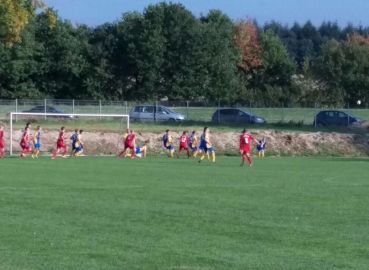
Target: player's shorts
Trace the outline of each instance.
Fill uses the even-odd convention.
[[[79,146],[75,148],[76,152],[78,152],[83,151],[83,147],[81,146]]]
[[[57,144],[57,149],[66,149],[67,147],[63,141],[58,141]]]
[[[136,155],[141,155],[142,153],[141,154],[141,149],[142,148],[138,147],[136,149]]]
[[[170,151],[174,150],[174,148],[171,144],[170,146],[165,146],[166,149]]]
[[[213,153],[214,151],[215,150],[211,147],[207,147],[202,145],[202,146],[199,147],[199,151],[202,152],[208,153],[206,152]]]
[[[242,146],[244,147],[240,148],[240,152],[248,154],[250,151],[250,146]]]
[[[40,143],[36,143],[35,145],[34,143],[34,147],[36,150],[40,150],[41,146],[41,144]]]
[[[6,148],[5,147],[5,146],[3,142],[1,140],[0,143],[0,149]]]
[[[184,149],[182,150],[188,150],[188,145],[184,144],[180,144],[180,150]]]
[[[195,146],[193,147],[192,147],[191,143],[188,147],[192,150],[196,152],[198,149],[199,148]]]
[[[134,148],[134,146],[130,144],[125,144],[125,149],[129,149],[133,150]]]
[[[25,142],[21,142],[20,145],[23,150],[30,150],[31,148],[30,144]]]

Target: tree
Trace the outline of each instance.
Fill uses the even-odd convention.
[[[46,4],[41,0],[0,0],[0,35],[5,36],[7,46],[10,47],[15,43],[19,43],[21,40],[21,33],[32,18],[35,18],[37,10],[41,9],[47,12],[49,20],[49,27],[52,28],[56,21],[56,16],[51,10],[46,8]]]
[[[315,66],[315,75],[322,85],[321,91],[323,92],[323,101],[325,104],[332,105],[341,106],[346,103],[353,103],[358,100],[369,101],[369,71],[369,46],[365,41],[366,39],[353,34],[347,41],[339,42],[332,40],[323,45],[321,54]]]
[[[262,65],[261,52],[261,47],[258,40],[258,34],[257,29],[252,20],[245,21],[243,20],[238,20],[235,24],[235,28],[234,41],[236,45],[241,51],[241,59],[238,64],[238,65],[244,72],[248,73],[252,70]]]

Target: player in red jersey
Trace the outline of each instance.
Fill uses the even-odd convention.
[[[4,136],[3,126],[0,126],[0,158],[4,158],[5,152]]]
[[[182,150],[186,150],[187,152],[187,157],[190,158],[190,154],[188,146],[190,141],[190,140],[187,134],[187,131],[184,131],[182,135],[179,140],[180,140],[180,145],[178,153],[178,158],[180,157],[181,153]]]
[[[241,166],[244,166],[246,159],[247,159],[251,168],[252,165],[253,164],[249,153],[250,153],[251,147],[251,142],[253,141],[257,143],[259,146],[259,142],[254,138],[250,134],[246,129],[244,129],[241,136],[240,137],[240,153],[242,156],[242,162]]]
[[[60,130],[59,136],[57,141],[57,145],[56,152],[53,154],[52,159],[55,159],[60,150],[64,149],[63,150],[62,157],[65,158],[68,151],[68,147],[65,143],[65,139],[67,139],[66,135],[65,134],[65,127],[61,127],[61,132]]]
[[[136,154],[136,141],[135,143],[136,136],[133,130],[131,130],[129,134],[124,140],[124,150],[119,154],[118,158],[122,158],[125,154],[128,149],[130,149],[132,152],[131,159],[135,158]]]
[[[24,158],[31,152],[31,148],[29,140],[29,126],[28,123],[22,136],[22,138],[20,143],[21,149],[22,147],[22,151],[20,157],[20,158]]]

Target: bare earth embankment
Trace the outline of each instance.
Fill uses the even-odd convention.
[[[267,152],[269,156],[283,156],[287,155],[306,156],[363,156],[369,154],[369,147],[367,137],[362,135],[331,133],[310,133],[282,132],[270,130],[271,131],[253,131],[252,133],[258,140],[265,136],[267,143]],[[83,135],[84,146],[86,154],[116,154],[122,147],[122,143],[117,133],[95,132],[85,132]],[[223,133],[211,133],[211,140],[217,153],[231,155],[237,154],[240,132],[225,132]],[[142,145],[146,142],[150,152],[155,154],[164,153],[162,145],[162,134],[146,133],[137,133],[137,144]],[[54,130],[46,130],[43,131],[42,144],[42,151],[47,152],[53,151],[58,132]],[[15,152],[20,150],[19,143],[22,132],[20,129],[13,132],[13,142]],[[174,143],[177,147],[180,134],[173,132]],[[5,131],[7,135],[5,144],[9,147],[8,131]],[[73,133],[68,133],[69,137]]]

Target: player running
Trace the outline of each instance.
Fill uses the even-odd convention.
[[[240,153],[242,156],[242,162],[241,166],[244,166],[246,159],[248,160],[250,168],[253,164],[250,156],[251,144],[252,141],[256,142],[257,145],[259,145],[259,142],[251,136],[249,132],[245,129],[242,131],[242,135],[240,137]]]
[[[192,153],[193,157],[196,157],[197,156],[198,148],[198,142],[196,134],[196,131],[192,131],[192,133],[189,138],[189,148],[193,151]]]
[[[23,134],[22,137],[20,144],[22,150],[21,154],[19,158],[24,158],[31,152],[31,148],[29,140],[29,126],[31,125],[27,125]]]
[[[30,156],[33,158],[38,158],[39,152],[40,154],[41,142],[41,127],[39,126],[38,125],[37,130],[34,134],[33,138],[34,150],[33,154]]]
[[[128,135],[124,141],[125,147],[124,145],[124,150],[119,154],[118,158],[122,158],[125,154],[127,150],[128,149],[132,150],[132,154],[131,156],[132,160],[136,155],[135,142],[136,136],[133,130],[130,130],[130,134]]]
[[[61,127],[61,132],[60,130],[59,136],[57,141],[57,145],[56,152],[53,154],[52,159],[55,159],[60,150],[63,150],[62,157],[62,158],[66,158],[66,155],[68,151],[68,147],[65,143],[65,139],[67,139],[67,137],[65,137],[65,127]]]
[[[166,130],[166,132],[163,137],[163,143],[164,147],[168,150],[168,157],[169,157],[173,158],[174,156],[174,148],[172,144],[172,138],[170,134],[170,130]]]
[[[123,136],[123,142],[125,146],[125,141],[129,134],[130,134],[130,130],[128,129],[127,129],[125,134]],[[129,152],[131,152],[129,148],[125,150],[127,151],[126,152],[125,157],[131,157],[131,153]]]
[[[70,139],[72,142],[72,150],[70,154],[70,157],[74,156],[76,152],[76,147],[75,145],[79,134],[79,130],[77,129],[75,129],[75,133],[70,137]]]
[[[182,150],[186,150],[187,154],[187,157],[190,158],[189,146],[190,140],[188,136],[187,135],[187,131],[184,131],[182,135],[179,140],[180,140],[180,145],[178,153],[178,158],[180,158],[181,152]]]
[[[75,145],[75,154],[73,155],[77,156],[81,155],[83,152],[83,143],[81,139],[82,139],[82,136],[83,130],[79,130],[78,133],[78,134]]]
[[[200,146],[198,152],[203,154],[199,161],[197,162],[201,163],[201,162],[205,157],[208,152],[212,154],[212,162],[215,163],[215,152],[210,141],[209,130],[209,128],[205,126],[203,134],[201,135],[201,139]]]
[[[4,158],[5,152],[5,145],[3,126],[0,126],[0,158]]]

